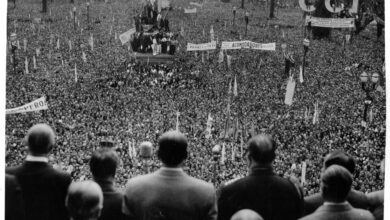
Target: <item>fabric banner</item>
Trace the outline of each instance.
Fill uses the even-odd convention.
[[[212,41],[212,42],[201,44],[196,44],[188,43],[187,46],[187,51],[200,51],[215,50],[216,48],[216,41]]]
[[[292,78],[290,78],[287,85],[285,99],[285,104],[288,105],[292,105],[293,99],[295,88],[296,83],[295,82]]]
[[[314,27],[337,28],[353,28],[355,27],[354,18],[341,18],[343,19],[337,18],[323,18],[313,17],[307,16],[306,18],[305,25],[308,26],[309,22],[311,22],[311,26]]]
[[[40,98],[22,106],[15,108],[10,109],[6,109],[6,114],[13,114],[29,112],[36,111],[44,110],[48,109],[48,106],[46,102],[45,97],[42,97]]]
[[[130,29],[124,33],[119,36],[120,42],[121,40],[122,45],[126,44],[131,38],[131,36],[137,31],[135,30],[137,29],[133,28],[131,29]]]
[[[201,7],[203,7],[203,4],[198,3],[194,2],[190,2],[190,5]]]
[[[221,47],[222,50],[237,49],[245,49],[262,50],[275,51],[276,47],[276,43],[269,43],[265,44],[257,43],[249,41],[235,41],[231,42],[223,41]]]
[[[189,9],[184,8],[184,13],[188,14],[192,14],[197,13],[197,8]]]
[[[306,174],[307,166],[306,162],[302,162],[301,178],[301,184],[305,184],[306,182]]]

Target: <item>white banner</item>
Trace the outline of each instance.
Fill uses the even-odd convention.
[[[194,2],[190,2],[190,5],[201,7],[203,7],[203,4],[198,3]]]
[[[184,13],[188,14],[192,14],[197,13],[197,8],[189,9],[184,8]]]
[[[307,16],[306,18],[305,25],[307,26],[309,21],[310,23],[311,21],[311,26],[314,27],[336,28],[353,28],[355,27],[354,18],[323,18],[313,17]]]
[[[119,36],[120,42],[121,40],[122,45],[126,44],[131,38],[131,35],[135,33],[137,31],[135,30],[137,29],[134,28],[130,29],[124,33]]]
[[[237,49],[245,49],[262,50],[275,51],[276,47],[276,43],[269,43],[265,44],[257,43],[249,41],[235,41],[231,42],[223,41],[221,47],[222,50]]]
[[[13,114],[29,112],[36,111],[44,110],[48,109],[48,106],[46,102],[45,97],[42,97],[40,98],[22,106],[15,108],[10,109],[6,109],[6,114]]]
[[[306,174],[307,166],[306,162],[302,162],[301,178],[301,184],[306,184]]]
[[[295,88],[296,83],[295,82],[292,78],[290,78],[287,85],[285,99],[285,104],[288,105],[292,105],[293,101],[293,99]]]
[[[212,42],[200,44],[196,44],[188,43],[187,46],[187,51],[200,51],[215,50],[216,48],[216,41],[212,41]]]

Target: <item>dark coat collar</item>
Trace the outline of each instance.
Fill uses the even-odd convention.
[[[249,176],[259,176],[268,175],[272,175],[274,174],[273,169],[272,167],[255,167],[251,168],[249,172]]]

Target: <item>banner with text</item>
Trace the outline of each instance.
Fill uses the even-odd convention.
[[[133,28],[131,29],[130,29],[124,33],[119,36],[120,42],[121,40],[122,45],[126,44],[131,38],[131,36],[137,31],[135,30],[137,29]]]
[[[265,44],[257,43],[249,41],[235,41],[231,42],[223,41],[221,47],[222,50],[241,49],[245,49],[262,50],[275,51],[276,47],[276,43],[269,43]]]
[[[187,46],[187,51],[200,51],[215,50],[216,48],[216,41],[212,41],[212,42],[200,44],[196,44],[188,43]]]
[[[188,9],[184,8],[184,13],[188,14],[192,14],[197,13],[197,8]]]
[[[194,2],[190,2],[190,5],[201,7],[203,7],[203,4],[198,3]]]
[[[10,109],[6,109],[6,114],[13,114],[29,112],[36,111],[44,110],[48,109],[48,106],[46,102],[45,97],[42,97],[40,98],[22,106],[15,108]]]
[[[311,22],[311,26],[314,27],[334,28],[353,28],[355,27],[354,18],[323,18],[313,17],[307,16],[306,19],[305,25],[308,26],[309,22]]]

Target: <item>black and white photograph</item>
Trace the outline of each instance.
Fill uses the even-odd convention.
[[[386,90],[387,86],[385,44],[385,0],[8,0],[2,3],[1,67],[3,71],[1,82],[3,116],[0,121],[0,139],[6,145],[0,149],[3,183],[0,187],[0,219],[15,220],[377,220],[390,219],[389,197],[385,190],[389,175],[386,150]]]

